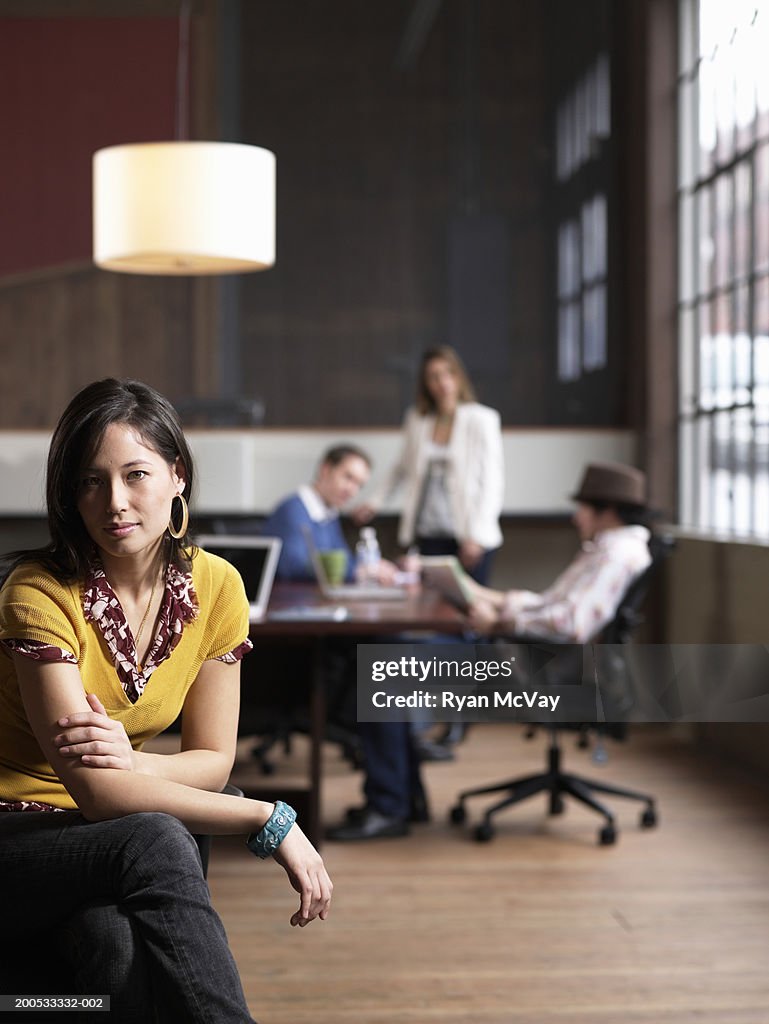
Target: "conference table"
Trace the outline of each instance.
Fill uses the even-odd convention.
[[[322,752],[326,723],[326,707],[324,677],[324,647],[331,638],[377,640],[409,633],[461,634],[467,626],[467,620],[459,611],[436,592],[417,586],[404,589],[403,599],[331,601],[311,584],[275,583],[265,617],[250,623],[250,635],[257,655],[260,644],[301,644],[310,648],[312,669],[310,696],[310,763],[306,789],[295,791],[303,827],[313,843],[318,847],[322,840],[321,788],[322,784]],[[334,609],[343,609],[344,618],[331,617]]]

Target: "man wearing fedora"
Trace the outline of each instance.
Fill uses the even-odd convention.
[[[578,491],[571,497],[578,504],[573,518],[582,546],[577,556],[549,588],[540,593],[523,590],[498,591],[472,584],[475,599],[469,613],[472,624],[480,632],[496,632],[569,643],[586,643],[613,619],[623,595],[632,581],[646,569],[651,561],[648,545],[650,534],[644,523],[648,516],[645,475],[639,469],[616,463],[591,463],[586,467]]]
[[[586,468],[579,488],[572,498],[578,503],[573,519],[582,544],[581,552],[544,593],[519,590],[504,592],[483,587],[466,577],[465,583],[476,596],[469,613],[472,625],[481,633],[494,632],[569,643],[586,643],[611,621],[628,586],[652,562],[648,546],[650,532],[643,523],[647,516],[645,475],[639,470],[616,463],[591,463]],[[345,822],[327,831],[329,840],[352,841],[408,835],[411,821],[427,820],[424,791],[410,754],[407,723],[367,723],[367,727],[375,732],[382,755],[376,762],[376,771],[368,764],[366,782],[367,805],[349,810]]]

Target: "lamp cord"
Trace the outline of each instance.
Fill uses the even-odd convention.
[[[189,89],[190,22],[191,18],[191,0],[181,0],[180,6],[177,63],[176,100],[176,114],[175,135],[176,141],[187,141],[189,134],[188,111]]]

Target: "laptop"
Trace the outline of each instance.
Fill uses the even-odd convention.
[[[334,600],[352,601],[357,600],[404,600],[407,595],[403,587],[356,583],[346,583],[335,585],[330,584],[311,530],[303,526],[303,532],[307,543],[313,569],[319,587],[324,597]]]
[[[271,593],[283,540],[276,537],[245,535],[210,534],[197,537],[196,542],[200,547],[229,561],[238,571],[242,577],[250,605],[249,617],[251,621],[264,617]]]
[[[444,599],[461,611],[466,612],[472,599],[469,590],[466,586],[465,582],[467,575],[456,557],[452,555],[445,556],[420,556],[423,585],[439,590]]]

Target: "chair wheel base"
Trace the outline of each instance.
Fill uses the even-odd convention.
[[[476,827],[474,834],[475,840],[478,842],[488,842],[493,838],[494,832],[492,827],[489,823],[485,822]]]
[[[658,820],[656,810],[653,808],[648,808],[641,814],[640,823],[641,827],[646,828],[653,828],[658,824]]]
[[[617,835],[614,826],[610,825],[607,825],[599,831],[599,845],[612,845],[616,843]]]
[[[449,817],[452,824],[459,825],[463,824],[466,819],[466,810],[462,804],[458,804],[451,808]]]

